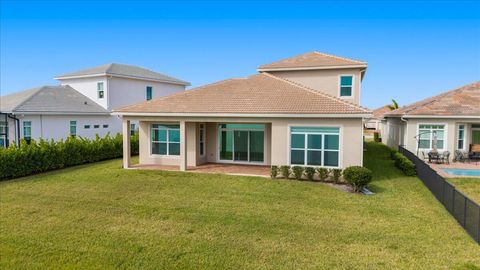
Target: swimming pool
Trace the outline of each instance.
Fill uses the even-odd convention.
[[[480,177],[480,170],[474,169],[457,169],[447,168],[442,170],[444,171],[444,172],[451,175],[461,176],[465,176]]]

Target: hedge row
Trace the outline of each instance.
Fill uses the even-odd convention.
[[[330,177],[331,181],[332,179],[334,183],[339,183],[342,173],[342,169],[331,169],[310,167],[294,166],[293,167],[286,165],[282,166],[271,166],[271,178],[277,178],[279,173],[285,178],[290,178],[292,175],[295,179],[300,180],[304,177],[312,182],[317,175],[320,181],[326,181],[326,179]],[[347,168],[343,172],[344,178],[346,182],[352,186],[353,190],[357,192],[370,183],[372,179],[372,172],[368,169],[363,167],[357,166],[352,166]]]
[[[49,141],[41,139],[37,142],[33,139],[29,144],[25,140],[21,140],[19,148],[13,144],[7,148],[0,148],[0,180],[19,177],[81,164],[122,157],[123,153],[123,146],[122,135],[118,134],[114,136],[107,135],[102,138],[98,136],[94,139],[89,139],[77,137],[70,137],[64,140],[56,141],[51,140]],[[138,135],[131,137],[131,149],[133,155],[138,154]]]
[[[394,160],[394,165],[402,171],[405,175],[410,176],[415,176],[416,174],[415,166],[413,162],[411,161],[406,157],[395,149],[392,149],[390,155],[392,160]]]

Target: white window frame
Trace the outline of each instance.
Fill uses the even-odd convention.
[[[343,168],[343,148],[342,144],[343,138],[343,126],[329,125],[296,124],[294,125],[288,125],[288,163],[290,166],[313,167],[331,168],[334,169]],[[333,150],[329,149],[326,151],[338,152],[338,166],[324,166],[325,157],[324,159],[325,144],[324,135],[339,135],[339,145],[338,150]],[[339,133],[308,132],[291,132],[292,127],[300,127],[315,127],[317,128],[322,127],[335,128],[339,128]],[[308,150],[308,134],[317,135],[321,135],[322,145],[322,149],[314,149]],[[291,148],[291,134],[305,134],[305,143],[304,148]],[[321,165],[307,165],[308,155],[308,151],[321,151]],[[291,159],[291,150],[304,150],[304,164],[292,164]],[[362,153],[363,151],[363,143],[362,145]]]
[[[204,123],[199,123],[199,155],[200,157],[204,157],[206,153],[205,139],[206,135],[206,124]]]
[[[466,148],[466,125],[464,124],[458,124],[457,127],[457,139],[455,147],[458,150],[465,150]],[[463,144],[463,146],[462,148],[458,148],[458,145],[461,140]],[[463,130],[463,138],[460,139],[460,130]],[[460,128],[461,127],[463,128]]]
[[[444,130],[444,135],[443,142],[444,140],[443,148],[437,148],[437,150],[442,151],[442,152],[448,150],[448,124],[446,123],[417,123],[417,127],[416,132],[417,135],[420,134],[420,125],[443,125],[444,127],[443,132]],[[434,148],[432,148],[433,134],[431,131],[429,134],[429,147],[431,148],[420,148],[420,142],[416,140],[416,151],[430,151]],[[436,130],[440,130],[438,129],[430,129],[430,131]],[[418,140],[420,140],[420,136],[419,135]]]
[[[0,147],[4,147],[5,148],[7,147],[8,133],[8,122],[2,121],[0,121],[0,134],[0,138],[3,138],[4,142],[4,143],[0,145]]]
[[[23,137],[24,139],[27,138],[31,139],[32,137],[32,121],[23,121]],[[29,135],[31,136],[25,136],[26,134],[26,128],[29,128]],[[30,124],[27,126],[25,126],[26,123]]]
[[[250,122],[246,123],[242,122],[222,122],[220,123],[216,123],[217,148],[217,155],[216,162],[219,163],[246,164],[244,165],[266,165],[267,153],[266,151],[267,147],[267,124],[262,122]],[[264,145],[263,154],[264,152],[263,162],[253,161],[235,161],[232,155],[232,160],[228,160],[220,159],[221,146],[220,131],[224,130],[239,131],[261,131],[256,129],[232,129],[222,128],[218,127],[222,124],[260,124],[264,125],[264,129],[262,130],[264,133]],[[249,133],[247,145],[250,145],[250,135]],[[250,147],[248,150],[248,160],[250,160]],[[232,148],[232,154],[235,148],[233,143]]]
[[[176,155],[171,155],[170,152],[170,143],[178,143],[181,151],[181,134],[180,135],[180,141],[178,142],[170,142],[169,139],[169,130],[177,130],[181,132],[180,127],[178,129],[176,128],[153,128],[153,125],[178,125],[180,124],[174,123],[150,123],[149,128],[149,148],[150,156],[168,157],[171,158],[180,158],[180,154]],[[153,129],[162,130],[166,130],[166,141],[153,141],[152,136],[152,131]],[[153,146],[152,148],[153,143],[166,143],[167,147],[167,154],[157,154],[153,153]]]
[[[105,97],[105,84],[102,80],[102,82],[97,82],[97,98],[100,99],[104,99]],[[102,89],[99,89],[99,86],[102,85]],[[100,92],[102,92],[102,97],[100,97]]]
[[[77,134],[77,121],[75,120],[71,120],[69,123],[69,135],[72,136],[76,136]],[[71,130],[72,132],[72,127],[75,127],[75,132],[76,133],[72,134]]]
[[[353,74],[342,74],[338,75],[338,96],[339,98],[348,99],[353,99],[355,96],[355,80],[356,76]],[[341,77],[347,77],[345,76],[350,76],[352,77],[351,94],[350,96],[341,96],[341,86],[342,88],[341,81]]]

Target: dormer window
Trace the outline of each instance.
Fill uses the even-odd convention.
[[[104,82],[98,82],[97,85],[97,89],[98,97],[99,99],[103,99],[104,97]]]
[[[152,99],[152,86],[146,86],[146,99],[147,101]]]
[[[341,76],[340,77],[340,97],[352,97],[353,80],[353,76],[351,75],[343,75]]]

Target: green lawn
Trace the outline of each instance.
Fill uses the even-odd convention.
[[[225,269],[308,269],[480,269],[480,248],[436,200],[417,178],[403,176],[393,167],[385,147],[369,142],[365,165],[374,171],[375,180],[370,187],[377,195],[367,196],[346,193],[322,184],[289,180],[272,180],[263,178],[153,171],[123,170],[119,159],[0,183],[0,269],[43,269],[52,268],[113,269],[173,269]]]
[[[463,193],[473,200],[480,204],[480,178],[450,178],[452,179],[448,179],[448,181],[455,185],[456,188]]]

